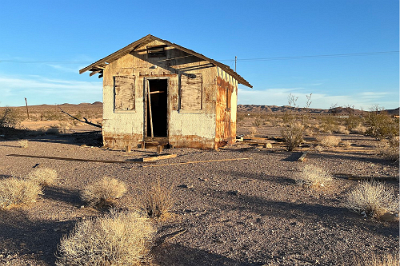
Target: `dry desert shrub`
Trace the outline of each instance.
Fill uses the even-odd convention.
[[[273,126],[273,123],[270,121],[264,121],[263,125],[269,127]]]
[[[263,123],[263,121],[258,117],[257,116],[253,122],[252,121],[252,126],[256,127],[256,128],[260,127]]]
[[[348,148],[351,147],[352,143],[350,141],[346,140],[347,141],[342,141],[338,144],[342,147]]]
[[[350,134],[350,132],[346,127],[342,125],[338,125],[336,129],[333,131],[340,134],[344,134],[346,135]]]
[[[167,217],[174,204],[173,191],[173,185],[162,185],[159,179],[157,181],[151,184],[144,192],[143,198],[141,200],[141,208],[149,217],[154,218],[158,218],[163,216]]]
[[[256,136],[254,135],[258,133],[258,131],[256,127],[251,127],[249,131],[249,132],[251,136]]]
[[[19,140],[18,143],[19,147],[24,148],[28,148],[29,144],[28,140],[22,139],[24,140]]]
[[[324,149],[324,147],[320,145],[318,145],[314,147],[314,150],[318,152],[322,152]]]
[[[64,134],[68,133],[68,132],[71,128],[71,124],[67,123],[62,123],[64,122],[60,123],[57,126],[59,133]]]
[[[124,265],[139,265],[144,258],[148,255],[150,249],[156,232],[152,224],[148,218],[144,218],[135,212],[117,213],[113,210],[110,215],[94,219],[86,220],[78,223],[69,235],[63,237],[58,248],[58,259],[55,265],[107,265],[111,266]]]
[[[363,135],[366,133],[367,129],[368,128],[364,126],[360,124],[360,125],[357,126],[351,129],[351,133]]]
[[[322,124],[321,125],[320,130],[327,133],[331,133],[333,131],[337,128],[337,123],[338,123],[337,119],[333,116],[329,115],[325,116],[324,115],[321,119]]]
[[[352,114],[350,114],[348,118],[345,120],[345,124],[347,129],[352,132],[354,128],[360,127],[363,122],[363,118],[360,116]]]
[[[43,262],[32,258],[25,258],[30,256],[28,255],[12,254],[10,254],[6,256],[0,255],[0,265],[7,266],[42,266],[47,265]]]
[[[380,256],[373,254],[371,258],[363,256],[360,260],[359,258],[355,258],[355,262],[354,265],[357,266],[399,266],[399,254],[395,253],[389,254],[391,253],[389,253],[382,256]]]
[[[37,168],[28,174],[27,179],[31,180],[43,186],[50,186],[54,184],[57,179],[58,175],[56,170],[50,168],[46,168],[44,167],[42,168]]]
[[[398,202],[394,194],[394,191],[385,187],[382,183],[364,181],[359,184],[355,189],[348,194],[347,199],[347,207],[352,210],[362,215],[367,216],[371,216],[377,218],[379,218],[389,212],[397,212]]]
[[[19,126],[23,119],[21,115],[17,109],[15,108],[6,107],[2,113],[0,115],[0,127],[11,128],[15,128]]]
[[[305,130],[304,125],[299,122],[293,122],[288,125],[288,126],[281,130],[281,134],[286,144],[287,148],[288,151],[292,151],[297,147],[304,141],[303,138]]]
[[[127,191],[125,183],[117,179],[106,176],[101,179],[91,184],[90,184],[84,189],[80,193],[81,199],[86,202],[87,202],[91,205],[100,207],[112,205],[115,199],[122,197]]]
[[[382,140],[378,146],[377,145],[377,150],[381,156],[382,155],[385,158],[389,160],[395,161],[399,161],[399,137],[397,136],[395,137],[393,137],[387,140]]]
[[[308,129],[307,127],[304,133],[307,137],[308,136],[312,137],[314,134],[314,133],[313,129],[309,127]]]
[[[333,176],[323,169],[313,165],[305,165],[299,176],[297,177],[296,182],[297,183],[303,186],[308,187],[325,187],[329,185],[333,180]]]
[[[388,137],[397,136],[399,135],[399,118],[393,118],[380,108],[376,107],[373,111],[369,112],[367,118],[366,123],[367,121],[368,128],[366,133],[378,139],[383,139]]]
[[[35,202],[40,194],[42,194],[42,187],[37,183],[30,180],[26,180],[14,177],[3,179],[0,180],[0,208],[4,209],[8,209],[14,207],[18,207],[29,204]]]
[[[46,133],[47,134],[57,135],[61,133],[62,133],[62,132],[59,127],[55,126],[47,127],[45,125],[44,130]]]
[[[341,138],[337,136],[324,136],[322,137],[318,137],[317,139],[320,143],[322,146],[329,147],[334,147],[338,146],[341,141]]]

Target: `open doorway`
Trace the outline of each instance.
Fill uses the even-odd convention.
[[[147,104],[147,137],[151,137],[151,127],[153,130],[154,137],[167,137],[167,95],[168,79],[149,79],[148,83],[150,94],[150,102],[148,97],[147,99],[148,103]],[[149,110],[151,106],[151,111]]]

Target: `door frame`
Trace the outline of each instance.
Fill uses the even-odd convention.
[[[147,118],[148,116],[147,112],[148,108],[148,99],[152,100],[150,99],[152,98],[147,95],[150,91],[150,81],[153,80],[166,80],[166,93],[167,93],[166,97],[167,103],[166,101],[167,106],[166,123],[166,138],[170,137],[169,136],[169,118],[170,120],[169,112],[170,114],[169,105],[169,78],[167,77],[145,77],[143,80],[143,132],[143,141],[147,138],[147,134],[149,129],[147,129]]]

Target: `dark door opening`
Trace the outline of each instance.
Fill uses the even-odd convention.
[[[167,137],[167,93],[168,79],[155,79],[153,80],[147,80],[150,82],[148,83],[150,94],[150,103],[147,104],[147,136],[151,138],[151,123],[152,121],[154,137]],[[151,112],[148,110],[151,105]]]

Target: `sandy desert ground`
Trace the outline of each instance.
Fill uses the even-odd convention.
[[[96,128],[81,124],[71,124],[61,132],[36,132],[51,122],[24,122],[22,127],[33,130],[22,138],[28,139],[28,147],[22,148],[18,139],[0,139],[0,179],[15,176],[24,177],[36,167],[48,167],[56,170],[59,177],[56,184],[44,189],[44,193],[36,203],[20,208],[0,211],[0,265],[54,265],[58,245],[62,236],[71,231],[77,222],[97,216],[103,215],[103,211],[84,205],[79,196],[79,191],[90,183],[106,175],[117,178],[127,184],[128,193],[115,204],[117,209],[134,210],[147,184],[158,179],[165,185],[172,185],[175,202],[170,219],[156,222],[158,243],[151,250],[151,260],[142,264],[153,265],[354,265],[355,259],[368,258],[373,255],[397,254],[399,250],[399,221],[386,221],[362,216],[349,210],[346,206],[347,193],[356,187],[361,181],[356,179],[349,180],[349,176],[374,178],[393,189],[398,196],[399,164],[380,157],[376,151],[377,140],[358,134],[334,134],[352,145],[345,148],[329,148],[319,151],[312,149],[316,136],[306,137],[306,145],[293,152],[289,152],[276,139],[280,134],[279,128],[272,123],[267,123],[258,127],[251,141],[271,143],[272,149],[246,140],[213,152],[193,149],[165,149],[166,153],[177,154],[176,158],[161,160],[151,164],[133,160],[153,155],[156,149],[126,151],[105,149],[101,147],[100,134]],[[330,186],[313,189],[297,185],[295,181],[305,165],[317,165],[335,176]],[[248,136],[252,130],[253,117],[239,121],[238,134]],[[43,158],[39,157],[57,157],[81,159],[83,161],[71,161]],[[304,163],[297,160],[307,149],[308,155]],[[93,162],[88,160],[120,161],[126,163],[111,163]],[[11,154],[35,156],[31,157],[18,157]],[[199,163],[177,164],[177,163],[208,161]]]

